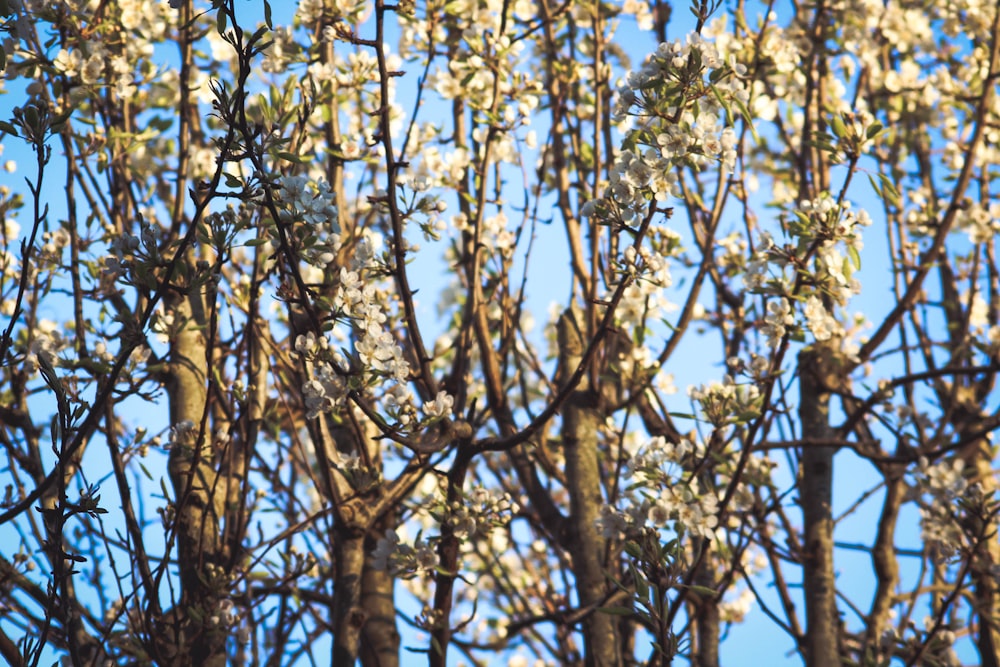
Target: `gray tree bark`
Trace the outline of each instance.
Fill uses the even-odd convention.
[[[175,496],[177,547],[181,584],[180,604],[168,614],[168,633],[173,635],[172,641],[160,641],[164,654],[161,658],[166,662],[172,657],[173,664],[195,664],[210,667],[224,667],[226,663],[225,644],[227,633],[224,629],[212,626],[209,620],[214,605],[218,603],[219,589],[211,583],[217,572],[210,567],[222,567],[225,559],[222,536],[222,521],[228,484],[219,478],[214,467],[210,427],[206,421],[208,368],[207,346],[205,334],[208,323],[204,299],[199,288],[191,288],[187,294],[176,297],[171,304],[178,330],[170,340],[169,379],[168,385],[171,424],[175,427],[186,422],[192,425],[172,441],[168,469]]]
[[[803,448],[799,489],[804,522],[804,534],[802,559],[806,613],[806,659],[808,667],[842,667],[839,655],[839,618],[837,613],[833,555],[832,488],[834,447],[806,444]],[[803,439],[829,439],[833,433],[829,423],[830,388],[834,386],[831,355],[820,347],[815,346],[799,353],[800,404],[799,409]]]
[[[620,644],[614,617],[595,610],[604,603],[607,595],[607,583],[605,558],[605,541],[595,526],[603,500],[599,470],[598,430],[602,421],[598,393],[586,377],[567,401],[562,414],[562,433],[568,490],[570,497],[570,550],[580,607],[595,609],[583,620],[583,629],[587,667],[608,667],[621,665]],[[581,363],[585,347],[584,317],[577,309],[571,308],[563,313],[558,323],[559,365],[565,378]]]

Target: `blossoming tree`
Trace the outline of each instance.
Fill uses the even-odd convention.
[[[747,619],[771,625],[765,662],[790,653],[809,666],[1000,664],[1000,554],[992,434],[999,426],[1000,276],[994,239],[1000,226],[1000,14],[992,3],[849,0],[751,4],[521,0],[302,0],[294,6],[227,0],[0,0],[6,80],[0,122],[10,179],[0,188],[0,655],[13,666],[63,658],[73,665],[486,664],[737,664],[726,629]]]

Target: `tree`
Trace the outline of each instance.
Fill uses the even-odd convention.
[[[452,664],[533,658],[557,665],[728,664],[726,631],[752,611],[773,621],[773,659],[791,649],[810,666],[1000,664],[1000,554],[992,434],[1000,425],[995,384],[1000,364],[1000,272],[997,268],[1000,14],[993,4],[825,1],[789,5],[695,2],[691,29],[668,35],[673,6],[642,2],[302,0],[293,10],[262,3],[127,0],[1,1],[8,100],[0,125],[18,179],[1,192],[0,423],[5,491],[0,508],[0,654],[13,666],[65,657],[72,664]],[[550,283],[566,285],[541,332],[531,328]],[[859,572],[840,564],[855,552],[870,560]]]

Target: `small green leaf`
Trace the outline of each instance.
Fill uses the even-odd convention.
[[[744,102],[737,98],[734,101],[754,139],[755,144],[761,144],[761,139],[757,133],[752,120],[753,117],[749,109]]]
[[[649,596],[649,586],[645,578],[630,565],[630,567],[636,591],[636,596],[641,599],[646,600]]]
[[[875,181],[871,174],[867,174],[867,177],[873,189],[879,197],[879,198],[883,198],[882,190]]]
[[[732,111],[729,105],[715,84],[710,84],[709,88],[720,105],[726,113],[726,123],[729,127],[734,124],[734,120]]]
[[[835,136],[841,139],[845,138],[847,134],[847,129],[843,120],[838,113],[831,117],[831,125]]]
[[[894,205],[899,205],[901,198],[899,191],[889,177],[884,174],[879,174],[879,178],[883,186],[883,196],[886,201]]]
[[[61,429],[58,415],[54,415],[50,423],[50,436],[52,445],[54,446],[61,441],[60,434],[61,436]]]
[[[278,157],[284,160],[295,163],[301,164],[307,161],[303,156],[296,155],[288,152],[283,151],[279,151],[277,154]]]
[[[861,260],[860,255],[856,247],[852,245],[847,245],[847,252],[852,264],[856,270],[860,270],[861,266]]]

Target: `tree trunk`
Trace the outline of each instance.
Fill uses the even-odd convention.
[[[877,664],[890,657],[880,646],[882,635],[888,629],[896,588],[899,582],[899,567],[895,550],[894,535],[906,489],[905,483],[899,473],[892,473],[886,477],[886,494],[878,525],[878,532],[872,551],[873,568],[878,582],[869,617],[865,637],[864,658],[873,660]]]
[[[613,616],[595,610],[605,602],[607,591],[605,557],[605,541],[595,526],[603,500],[599,470],[598,431],[602,420],[598,405],[598,394],[586,378],[567,401],[562,417],[562,435],[566,467],[566,478],[570,501],[570,550],[580,607],[594,609],[584,618],[583,625],[587,667],[608,667],[622,664],[616,627]],[[583,315],[572,307],[560,317],[558,333],[560,353],[559,366],[565,378],[580,364],[584,349]]]
[[[838,644],[839,629],[833,561],[832,485],[834,447],[807,444],[803,447],[799,501],[803,510],[804,533],[802,561],[804,573],[804,588],[806,612],[806,655],[808,667],[840,667]],[[799,354],[800,414],[804,439],[827,439],[832,436],[829,424],[829,403],[832,372],[830,354],[821,348],[814,347]]]
[[[977,617],[976,634],[976,644],[980,657],[980,664],[986,667],[1000,667],[1000,588],[997,583],[996,569],[1000,561],[1000,542],[997,537],[998,523],[995,512],[982,511],[979,516],[970,517],[969,531],[976,540],[972,561],[971,575],[973,583],[973,605]],[[985,438],[980,438],[964,452],[970,467],[974,470],[972,483],[980,484],[984,498],[994,498],[998,485],[992,466],[993,461],[991,443]],[[972,418],[966,420],[959,432],[973,431],[981,421],[983,415],[977,414]]]
[[[224,565],[221,519],[225,503],[226,485],[218,480],[214,467],[209,424],[205,423],[207,396],[206,314],[204,301],[199,288],[192,288],[188,294],[179,297],[171,304],[175,322],[179,329],[171,339],[169,374],[170,416],[174,434],[171,444],[168,468],[175,495],[178,564],[181,582],[181,601],[170,614],[176,646],[164,646],[166,657],[172,653],[174,664],[195,664],[210,667],[224,667],[226,660],[225,646],[227,631],[209,623],[219,599],[219,588],[211,583],[218,574],[211,569]]]
[[[376,546],[376,538],[384,533],[385,529],[399,525],[396,516],[387,515],[378,521],[368,535],[365,548],[365,563],[362,584],[362,603],[367,619],[363,628],[361,653],[362,665],[366,667],[399,667],[400,636],[396,624],[396,612],[394,602],[394,577],[387,571],[374,568],[372,553]]]
[[[694,620],[695,642],[693,649],[693,661],[696,667],[719,667],[719,645],[721,636],[720,627],[720,614],[718,601],[714,596],[703,594],[692,595],[695,616]],[[699,571],[694,580],[696,585],[708,588],[715,589],[716,585],[711,568],[712,557],[708,554],[699,567]],[[699,548],[706,549],[712,548],[709,541],[703,539]]]
[[[366,610],[362,605],[362,581],[365,560],[364,535],[351,528],[337,529],[335,582],[333,667],[354,667],[359,656],[361,632],[366,620]]]

